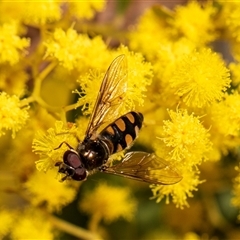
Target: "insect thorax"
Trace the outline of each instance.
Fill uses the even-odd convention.
[[[99,167],[105,163],[109,157],[109,150],[107,145],[104,140],[103,142],[98,138],[94,140],[89,139],[85,139],[78,147],[78,152],[86,169],[88,170],[92,170]]]

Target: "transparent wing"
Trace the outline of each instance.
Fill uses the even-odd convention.
[[[123,101],[122,100],[127,89],[127,61],[125,55],[121,55],[115,58],[109,67],[105,75],[100,88],[93,110],[86,132],[86,137],[91,137],[93,134],[101,124],[105,123],[105,120],[108,116],[112,121],[117,118],[118,108],[120,108]]]
[[[156,155],[143,152],[128,152],[125,156],[121,163],[115,165],[110,167],[105,166],[105,168],[101,171],[129,178],[136,180],[147,182],[153,184],[158,184],[167,185],[174,184],[180,181],[182,178],[178,173],[176,169],[167,162],[161,158],[157,157]]]

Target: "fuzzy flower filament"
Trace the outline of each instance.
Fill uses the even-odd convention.
[[[199,118],[194,116],[193,114],[189,115],[186,110],[179,110],[176,112],[170,110],[169,113],[171,120],[164,120],[163,132],[163,136],[161,139],[170,150],[171,159],[177,161],[182,161],[186,163],[190,168],[194,165],[200,164],[204,158],[206,153],[211,149],[211,143],[209,139],[210,136],[208,132],[203,126],[200,121]]]
[[[196,45],[202,45],[214,40],[217,36],[214,28],[213,17],[216,11],[214,7],[210,4],[205,4],[204,8],[198,2],[194,1],[190,1],[186,6],[177,6],[174,17],[172,21],[172,29],[177,30],[178,34],[184,36],[190,40]]]
[[[54,167],[56,163],[57,162],[62,159],[64,152],[70,148],[63,143],[66,142],[72,147],[75,148],[77,144],[76,132],[76,128],[74,125],[70,128],[64,126],[63,122],[59,121],[58,120],[55,124],[55,128],[49,128],[46,135],[42,132],[37,132],[35,137],[33,141],[33,152],[34,152],[40,156],[40,160],[36,161],[36,166],[39,171],[46,171]]]
[[[217,53],[213,53],[210,49],[204,49],[199,52],[196,51],[184,57],[176,65],[175,73],[170,80],[170,84],[173,89],[177,95],[181,97],[188,107],[194,107],[201,108],[223,98],[225,92],[230,85],[229,70],[224,66],[224,62]]]
[[[235,93],[228,95],[226,94],[224,100],[220,102],[215,104],[212,106],[211,117],[214,124],[214,127],[217,129],[218,133],[223,134],[224,137],[229,136],[239,137],[240,125],[240,114],[239,110],[240,106],[240,96],[236,91]]]
[[[118,117],[124,114],[130,110],[134,110],[136,105],[142,106],[144,102],[145,93],[147,89],[147,86],[151,84],[152,78],[152,67],[150,63],[144,61],[142,54],[134,54],[133,52],[129,52],[126,47],[121,46],[118,51],[113,54],[117,56],[124,54],[126,59],[127,64],[124,70],[126,74],[126,78],[120,84],[116,84],[122,80],[117,78],[115,80],[114,91],[122,93],[122,99],[111,102],[110,113],[108,114],[110,118],[106,120],[110,121],[109,122],[113,121]],[[107,70],[107,66],[102,73],[97,70],[89,70],[89,72],[78,79],[78,82],[80,86],[80,90],[74,91],[79,94],[78,105],[82,107],[82,110],[85,115],[91,114],[96,100],[99,92],[100,87]],[[108,88],[109,94],[113,93]],[[108,79],[109,82],[113,79]],[[116,108],[118,108],[116,112]]]
[[[106,1],[102,0],[103,1],[72,1],[68,3],[69,5],[69,9],[72,14],[79,18],[83,18],[90,19],[94,17],[96,11],[101,11],[105,7]]]
[[[125,218],[126,220],[130,220],[133,218],[136,207],[136,202],[131,196],[130,189],[121,187],[116,187],[110,186],[103,182],[91,192],[88,192],[79,204],[80,209],[85,212],[93,216],[98,216],[100,220],[101,218],[107,222],[111,222],[121,217]]]
[[[178,168],[179,172],[183,178],[180,182],[174,185],[165,186],[163,185],[150,185],[153,192],[153,198],[160,202],[165,196],[168,204],[170,195],[177,207],[183,208],[184,206],[188,206],[187,198],[193,196],[192,191],[196,191],[198,185],[203,182],[199,178],[199,172],[196,166],[202,163],[202,160],[206,158],[206,154],[210,151],[212,144],[209,139],[210,136],[208,132],[203,126],[199,120],[199,118],[194,116],[193,114],[189,115],[186,110],[177,110],[176,112],[169,110],[170,120],[165,120],[164,123],[161,140],[165,144],[155,145],[156,152],[161,154],[165,153],[164,158],[167,159]]]
[[[150,185],[151,191],[152,189],[153,197],[152,196],[151,199],[155,199],[158,204],[162,199],[166,198],[166,203],[169,204],[171,199],[176,206],[177,208],[181,208],[182,210],[185,206],[189,206],[188,201],[187,201],[189,197],[193,197],[194,196],[192,192],[198,190],[198,185],[205,181],[203,181],[199,179],[199,172],[197,171],[189,171],[189,169],[185,168],[186,169],[182,169],[182,173],[183,179],[178,183],[174,185]]]
[[[57,59],[66,69],[70,71],[76,68],[82,69],[86,66],[86,62],[90,62],[86,59],[94,57],[92,56],[100,56],[103,51],[106,50],[106,46],[101,38],[102,37],[95,37],[94,39],[90,39],[87,35],[82,34],[78,34],[73,28],[69,28],[69,29],[65,31],[61,28],[57,28],[54,32],[51,38],[47,39],[44,44],[45,44],[47,50],[45,56],[50,58]]]
[[[28,190],[30,194],[29,200],[33,206],[38,206],[44,203],[48,211],[52,212],[54,211],[58,211],[62,209],[62,207],[72,202],[75,197],[76,193],[76,190],[67,183],[61,183],[52,178],[54,174],[57,176],[55,169],[50,171],[49,171],[45,174],[42,173],[38,171],[36,171],[24,185],[27,190]],[[46,182],[48,183],[46,186]],[[55,189],[54,191],[53,193],[53,189]]]
[[[30,43],[29,39],[25,38],[21,38],[18,36],[17,29],[17,25],[13,22],[11,23],[6,23],[1,26],[0,24],[0,33],[1,31],[0,38],[0,63],[8,63],[11,65],[18,63],[21,58],[21,54],[26,54],[26,49],[30,44]]]
[[[10,96],[6,93],[1,91],[0,96],[0,110],[1,108],[0,115],[0,136],[4,135],[5,134],[5,130],[12,130],[12,137],[14,138],[16,134],[16,132],[20,130],[26,123],[26,122],[29,117],[28,111],[28,106],[23,108],[21,106],[21,102],[18,97],[14,95]]]

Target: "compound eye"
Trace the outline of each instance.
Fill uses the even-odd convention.
[[[79,156],[77,155],[78,154],[70,150],[67,150],[64,154],[63,159],[64,163],[69,166],[70,166],[75,169],[80,167],[82,164],[82,163]]]
[[[85,168],[81,167],[76,169],[75,168],[75,173],[72,177],[72,179],[79,181],[85,180],[87,177],[87,172]]]

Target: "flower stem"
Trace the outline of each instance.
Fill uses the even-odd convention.
[[[56,217],[51,215],[50,218],[50,220],[54,226],[60,230],[61,230],[74,236],[82,239],[91,240],[99,240],[103,239],[99,236],[87,230],[70,223]]]
[[[38,75],[35,80],[35,84],[32,96],[35,98],[36,97],[40,97],[41,86],[42,82],[51,71],[56,67],[57,63],[57,62],[54,61],[52,62]]]

